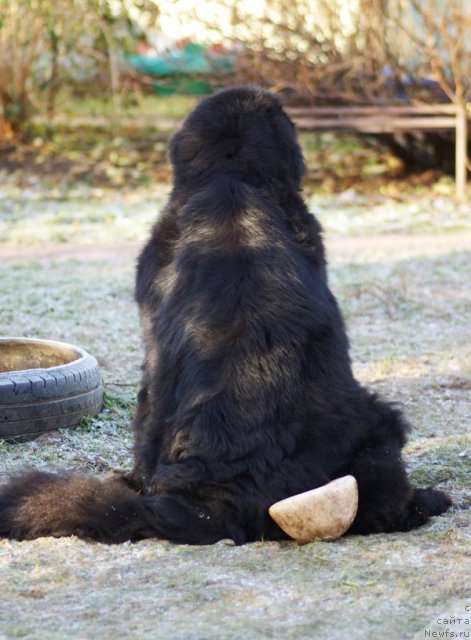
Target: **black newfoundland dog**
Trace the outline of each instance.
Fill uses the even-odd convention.
[[[287,538],[267,513],[269,506],[280,499],[309,490],[349,473],[358,480],[360,508],[349,532],[361,534],[411,530],[447,509],[451,500],[440,491],[410,487],[401,456],[408,426],[398,411],[359,385],[352,375],[346,332],[337,303],[329,288],[320,225],[307,209],[299,190],[305,166],[294,128],[275,96],[258,88],[242,87],[223,91],[202,101],[169,144],[174,173],[174,188],[138,261],[136,292],[145,340],[145,361],[135,423],[135,464],[132,472],[101,480],[74,473],[53,474],[31,471],[15,475],[0,491],[0,536],[19,539],[71,535],[111,543],[157,536],[181,543],[207,544],[230,537],[238,544],[259,539]]]

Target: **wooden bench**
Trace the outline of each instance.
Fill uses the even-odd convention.
[[[328,130],[347,131],[366,133],[392,133],[423,130],[455,130],[455,182],[456,196],[458,200],[464,200],[467,174],[467,111],[465,105],[445,104],[435,104],[416,106],[374,106],[342,107],[293,107],[286,110],[299,129],[314,131]]]

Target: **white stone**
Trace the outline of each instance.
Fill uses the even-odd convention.
[[[355,517],[358,506],[358,489],[356,480],[353,476],[347,475],[315,489],[282,500],[272,505],[269,509],[269,514],[282,530],[298,542],[309,542],[316,539],[329,540],[337,539],[345,533],[351,525]]]

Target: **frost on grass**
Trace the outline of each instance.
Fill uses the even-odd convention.
[[[131,467],[132,457],[132,431],[131,427],[133,403],[129,394],[118,396],[105,392],[103,411],[98,416],[84,418],[76,429],[62,429],[44,434],[34,440],[19,444],[10,444],[0,440],[0,480],[10,471],[32,466],[45,470],[64,469],[103,474],[108,473],[115,469],[127,469]]]
[[[160,209],[168,191],[168,186],[158,185],[152,189],[116,192],[109,190],[89,187],[85,185],[78,185],[73,189],[68,189],[64,192],[57,190],[46,190],[42,188],[22,189],[15,187],[0,189],[0,242],[11,244],[26,245],[50,242],[90,244],[130,241],[142,241]]]
[[[98,243],[107,244],[128,241],[143,241],[151,224],[164,204],[170,187],[161,183],[152,187],[116,190],[94,187],[78,182],[74,186],[47,188],[41,183],[26,188],[7,183],[0,190],[0,243],[27,245],[52,242],[90,245]],[[458,204],[451,198],[440,194],[440,190],[436,185],[434,189],[405,194],[395,199],[376,194],[362,195],[350,189],[339,194],[317,192],[307,198],[312,210],[329,233],[360,235],[398,233],[442,233],[458,231],[471,231],[471,203]]]
[[[55,540],[48,538],[31,542],[0,542],[0,637],[56,640],[97,637],[130,639],[155,638],[224,640],[245,638],[349,639],[410,637],[464,594],[469,586],[470,511],[469,506],[470,441],[469,437],[471,350],[469,335],[471,264],[466,232],[426,237],[424,242],[410,243],[401,236],[390,236],[386,245],[367,238],[348,237],[330,244],[330,281],[346,316],[356,375],[364,383],[401,404],[413,426],[405,456],[415,485],[434,485],[451,493],[456,504],[451,512],[410,533],[343,538],[334,543],[313,543],[300,548],[294,543],[260,543],[244,546],[184,547],[156,541],[110,547],[68,539]],[[141,345],[137,314],[132,297],[134,262],[122,254],[99,261],[81,260],[79,254],[73,260],[0,263],[0,334],[36,336],[80,344],[99,359],[108,395],[105,411],[74,431],[62,430],[29,443],[0,446],[0,473],[29,464],[43,468],[72,467],[102,474],[115,467],[130,466],[131,424],[135,393],[140,371]],[[106,236],[107,222],[95,222],[98,239]],[[403,230],[409,228],[406,210]]]
[[[363,234],[400,233],[441,233],[471,230],[471,206],[466,204],[457,205],[452,199],[429,194],[403,200],[394,200],[387,198],[375,198],[371,203],[367,198],[355,195],[346,203],[341,194],[336,196],[314,196],[311,200],[311,209],[328,231],[335,233]]]

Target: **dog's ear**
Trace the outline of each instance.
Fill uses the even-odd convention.
[[[296,90],[290,86],[279,83],[270,88],[270,91],[275,94],[281,105],[284,106],[288,105],[292,101],[296,94]]]
[[[198,136],[183,129],[172,137],[169,143],[169,157],[171,164],[175,167],[190,162],[197,155],[201,148],[201,143]]]

